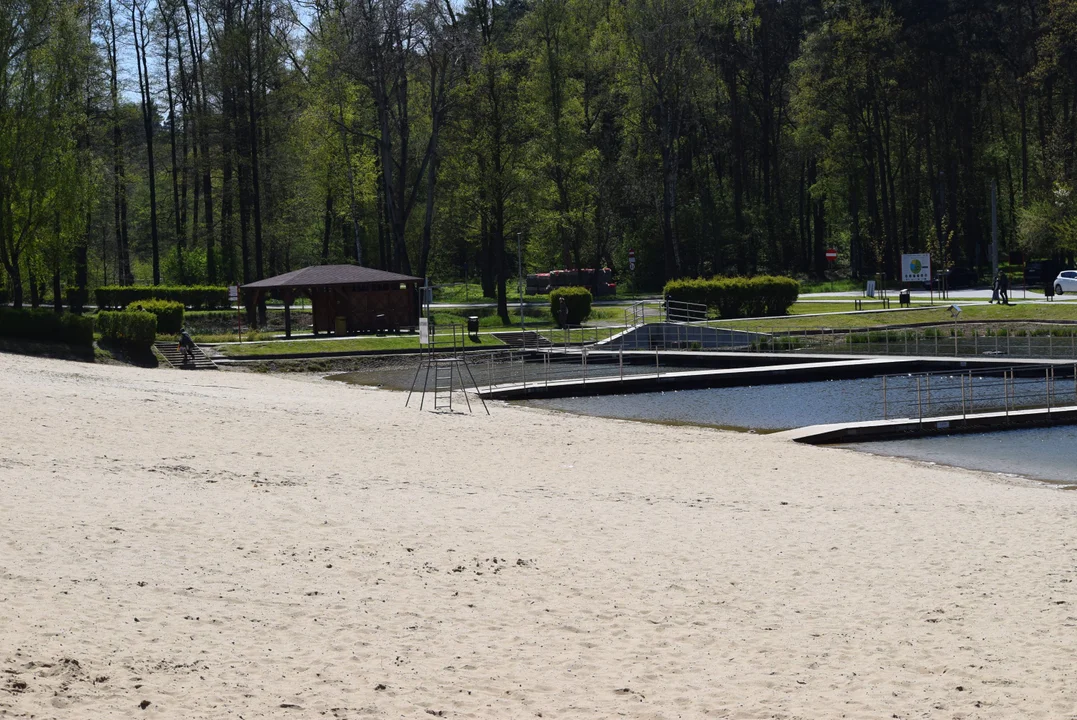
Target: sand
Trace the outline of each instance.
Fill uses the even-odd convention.
[[[489,416],[406,410],[402,394],[323,381],[239,373],[143,370],[0,355],[0,718],[293,718],[440,717],[463,718],[1064,718],[1077,716],[1076,494],[1044,484],[727,432],[579,417],[497,404]]]

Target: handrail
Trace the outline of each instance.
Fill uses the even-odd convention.
[[[708,308],[706,304],[686,302],[669,299],[665,299],[663,305],[664,315],[665,322],[705,322],[707,319],[707,312]],[[673,314],[677,319],[671,319],[671,310],[674,310]]]
[[[882,381],[881,400],[883,419],[901,416],[903,406],[912,410],[915,403],[915,417],[921,421],[926,418],[960,414],[964,420],[972,412],[1004,412],[1008,415],[1019,408],[1042,408],[1049,414],[1061,404],[1069,403],[1070,392],[1056,387],[1057,376],[1073,376],[1072,404],[1077,405],[1077,362],[1072,365],[1019,365],[997,368],[974,368],[957,371],[937,371],[877,376]],[[898,389],[908,395],[905,399],[894,401],[894,380],[904,380],[904,387]],[[940,386],[939,379],[944,377],[951,382]],[[936,380],[934,399],[932,395],[932,378]],[[915,398],[911,397],[913,380],[915,380]]]

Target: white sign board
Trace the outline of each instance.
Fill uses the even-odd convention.
[[[234,285],[228,286],[229,300],[233,302],[238,301],[238,286]]]
[[[930,282],[932,278],[930,254],[922,253],[920,254],[902,254],[901,266],[902,268],[902,282]]]
[[[419,318],[419,339],[420,345],[429,345],[429,322],[428,318]]]

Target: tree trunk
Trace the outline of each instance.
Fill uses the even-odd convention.
[[[324,217],[324,222],[323,239],[321,251],[321,264],[327,264],[329,257],[331,233],[333,224],[333,214],[334,198],[331,185],[326,192],[326,197]]]
[[[143,9],[136,0],[131,4],[131,16],[142,113],[146,144],[151,233],[152,272],[154,285],[160,285],[160,267],[155,164],[153,144],[153,103],[146,54],[145,18]]]
[[[126,183],[123,154],[123,142],[118,95],[118,49],[114,14],[111,0],[109,0],[108,6],[111,42],[107,44],[110,69],[110,90],[112,111],[114,192],[114,221],[117,249],[117,280],[119,285],[129,285],[133,283],[129,253],[127,215]]]

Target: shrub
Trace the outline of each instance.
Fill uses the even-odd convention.
[[[137,310],[151,313],[156,316],[156,328],[158,333],[175,335],[179,333],[184,324],[184,306],[179,302],[164,300],[146,300],[133,303],[126,307],[128,311]]]
[[[663,292],[667,299],[700,304],[717,310],[720,317],[726,319],[763,316],[785,315],[799,295],[799,283],[791,278],[771,276],[759,276],[750,278],[685,279],[669,281]]]
[[[568,325],[578,325],[588,318],[591,312],[592,294],[586,287],[571,287],[555,288],[550,293],[551,313],[555,322],[560,324],[559,312],[560,306],[560,298],[564,298],[568,307]]]
[[[82,312],[89,299],[89,294],[87,290],[83,289],[81,290],[77,287],[66,287],[65,290],[66,301],[69,308],[75,312]]]
[[[150,312],[136,311],[100,311],[96,317],[98,330],[104,339],[123,344],[137,350],[148,350],[156,338],[157,322],[156,316]]]
[[[230,307],[227,287],[207,286],[102,286],[95,290],[96,301],[99,309],[117,309],[126,307],[135,302],[147,300],[167,300],[182,303],[187,309],[226,309]]]
[[[50,310],[38,309],[14,309],[0,306],[0,336],[43,342],[55,342],[75,346],[92,347],[94,334],[94,318],[67,313],[58,314]]]

